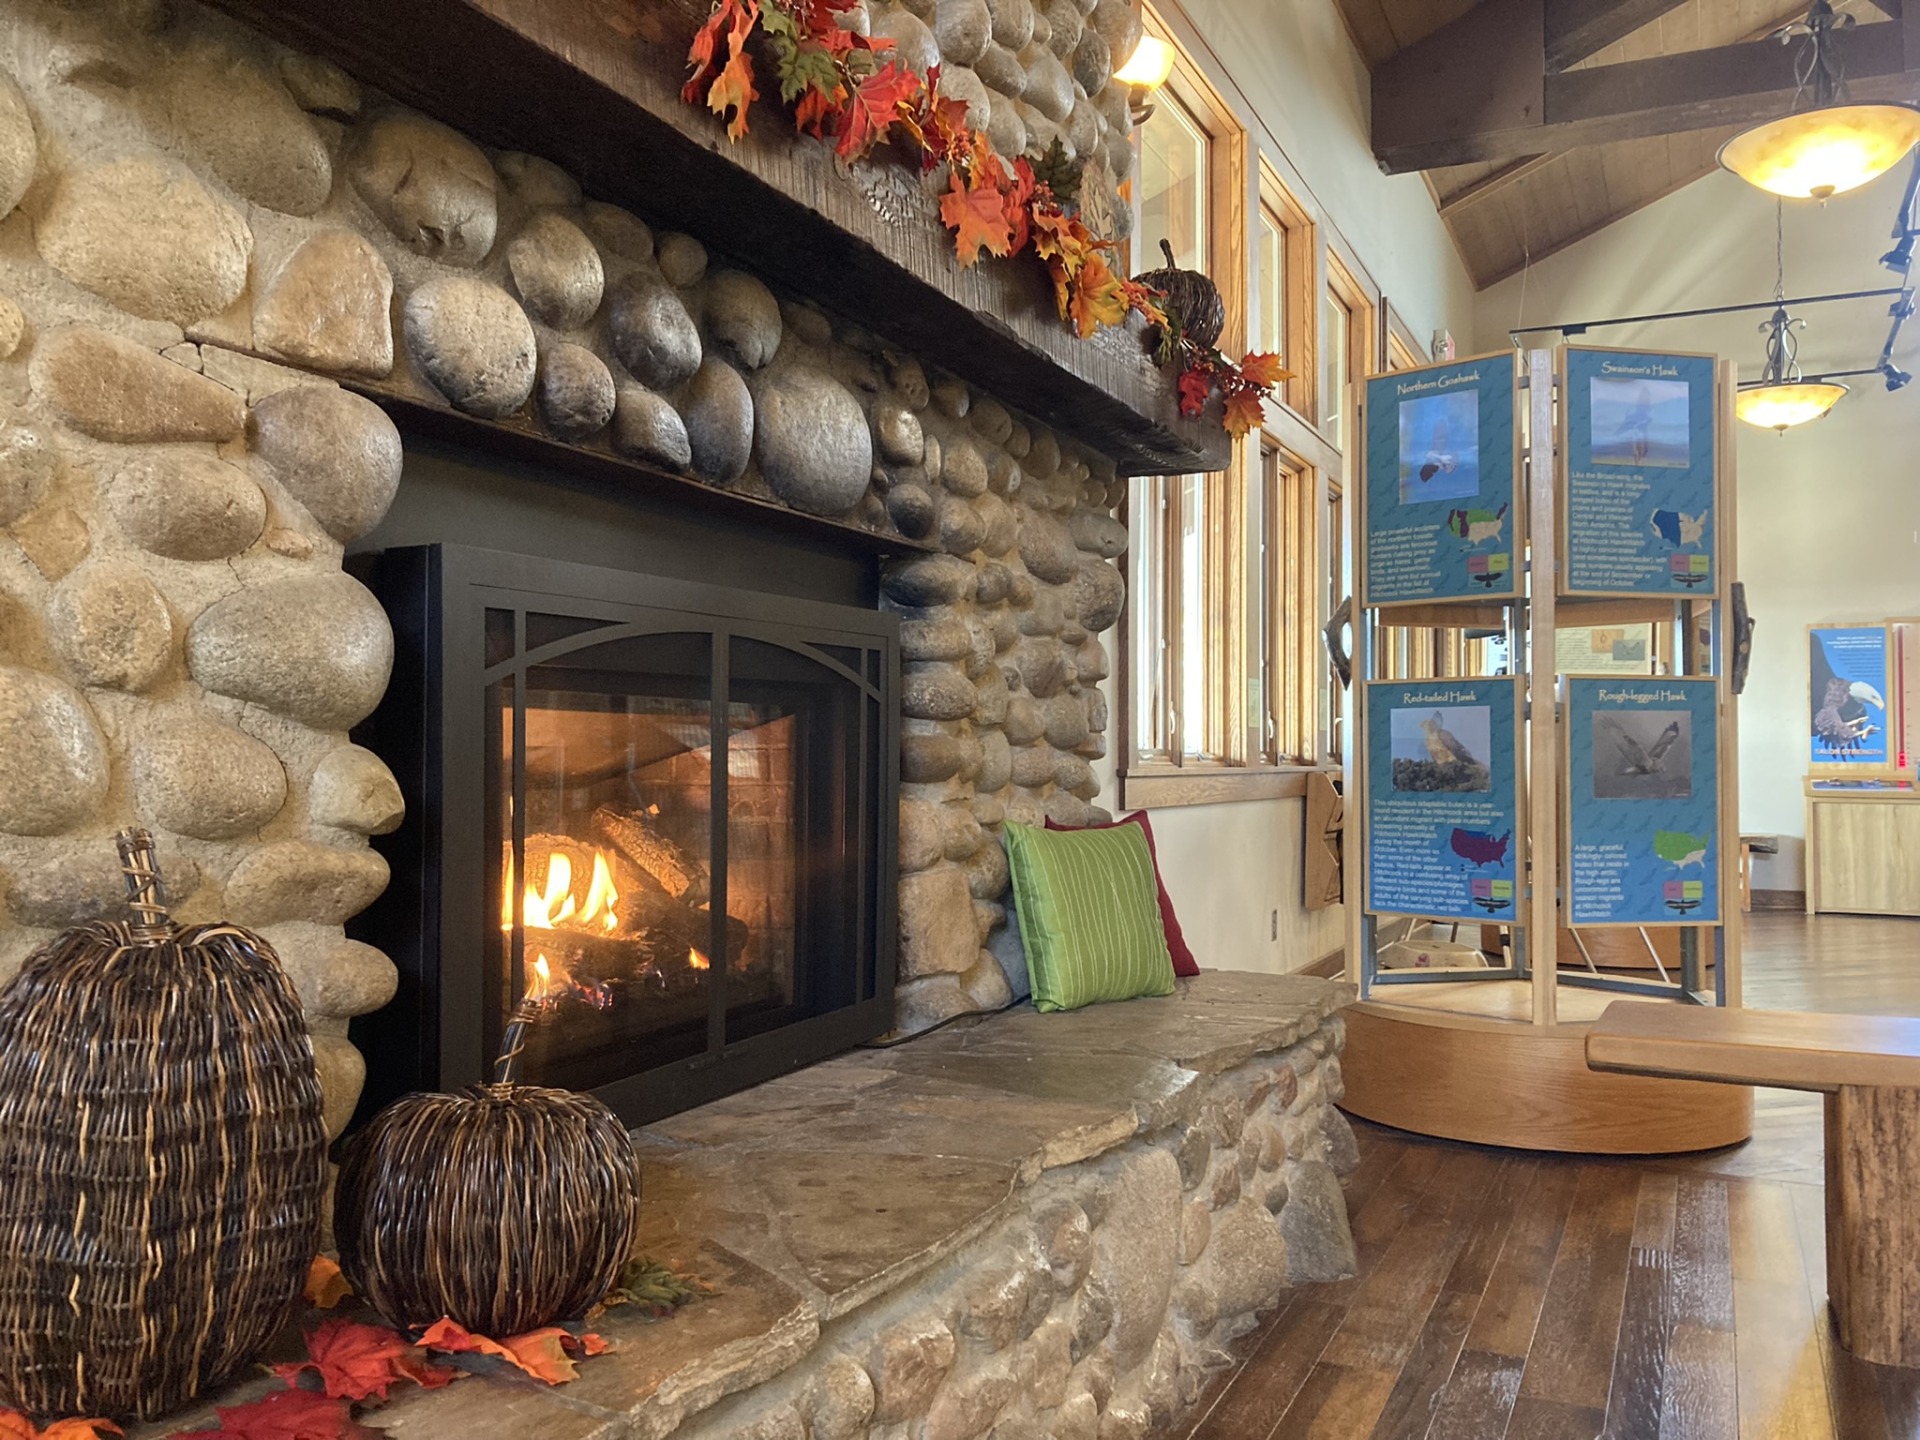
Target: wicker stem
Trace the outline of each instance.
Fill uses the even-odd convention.
[[[173,928],[164,903],[164,894],[157,866],[153,836],[145,828],[131,827],[118,833],[116,841],[125,880],[129,907],[133,913],[132,935],[138,942],[162,942],[172,934]]]
[[[523,997],[515,1008],[504,1030],[501,1047],[495,1063],[493,1085],[510,1086],[518,1083],[519,1061],[528,1041],[528,1031],[546,1016],[550,1007],[544,998],[530,994]]]

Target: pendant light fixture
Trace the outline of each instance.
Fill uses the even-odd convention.
[[[1828,0],[1815,0],[1806,18],[1774,32],[1783,45],[1799,37],[1805,41],[1795,63],[1796,92],[1793,110],[1786,116],[1748,128],[1722,145],[1717,158],[1721,166],[1765,191],[1790,198],[1824,200],[1870,182],[1898,163],[1920,140],[1920,107],[1897,103],[1848,104],[1845,97],[1844,66],[1836,34],[1854,28],[1852,15],[1836,16]],[[1812,85],[1813,107],[1800,110],[1800,98]]]
[[[1784,265],[1783,201],[1776,201],[1776,307],[1771,318],[1760,327],[1766,337],[1767,360],[1760,380],[1740,387],[1735,399],[1735,413],[1741,421],[1784,434],[1787,429],[1826,415],[1848,391],[1848,386],[1831,380],[1803,380],[1797,360],[1797,342],[1794,331],[1805,326],[1805,321],[1792,319],[1785,308]]]

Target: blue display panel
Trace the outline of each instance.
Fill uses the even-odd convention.
[[[1565,548],[1563,594],[1712,594],[1717,588],[1715,515],[1717,448],[1716,360],[1710,356],[1568,348],[1562,402],[1566,423],[1567,492],[1563,500]]]
[[[1517,595],[1521,542],[1515,403],[1516,360],[1510,353],[1373,377],[1366,382],[1366,455],[1362,571],[1364,604],[1381,605]]]
[[[1572,925],[1705,924],[1720,921],[1719,865],[1718,682],[1710,678],[1586,677],[1567,678],[1568,867],[1566,877],[1567,914]]]
[[[1429,681],[1373,681],[1367,685],[1366,763],[1367,857],[1365,909],[1372,912],[1470,920],[1521,921],[1520,856],[1525,844],[1520,815],[1517,751],[1519,689],[1514,677]]]
[[[1861,766],[1890,769],[1896,762],[1888,719],[1891,668],[1889,630],[1884,626],[1809,627],[1809,688],[1810,762],[1817,766]]]

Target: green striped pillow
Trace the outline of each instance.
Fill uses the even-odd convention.
[[[1142,830],[1131,825],[1095,830],[1049,832],[1008,820],[1004,829],[1020,932],[1030,973],[1034,1003],[1040,1011],[1068,1010],[1097,1002],[1173,993],[1175,977],[1158,906],[1156,870]]]

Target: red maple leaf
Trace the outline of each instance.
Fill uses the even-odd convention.
[[[1014,163],[1012,176],[1003,194],[1003,205],[1009,225],[1009,253],[1016,254],[1026,249],[1030,236],[1030,215],[1036,190],[1036,178],[1031,163],[1024,157],[1017,157]]]
[[[100,1436],[121,1436],[124,1432],[116,1425],[103,1419],[64,1419],[55,1421],[45,1429],[36,1428],[26,1416],[10,1409],[0,1407],[0,1440],[100,1440]]]
[[[249,1405],[216,1408],[219,1424],[215,1429],[187,1433],[226,1437],[230,1440],[385,1440],[386,1432],[356,1423],[346,1402],[304,1389],[278,1390]]]
[[[351,1401],[387,1401],[392,1384],[410,1379],[426,1388],[439,1388],[460,1377],[458,1371],[434,1366],[417,1346],[393,1329],[336,1319],[320,1326],[305,1337],[310,1358],[304,1363],[274,1366],[275,1372],[290,1385],[298,1384],[303,1373],[311,1369],[319,1378],[325,1395]]]
[[[940,208],[943,221],[954,231],[957,257],[963,268],[975,264],[981,248],[996,256],[1005,256],[1011,252],[1011,235],[1000,193],[986,178],[986,168],[976,163],[972,184],[966,183],[957,169],[951,174],[947,193],[942,196]]]
[[[914,102],[924,83],[915,72],[890,59],[859,83],[842,108],[837,134],[836,153],[848,162],[860,158],[886,137],[891,127],[901,116],[901,104]]]
[[[817,138],[823,137],[829,124],[839,113],[845,98],[845,89],[837,86],[831,93],[811,87],[803,92],[796,106],[795,113],[796,128]]]
[[[735,141],[747,134],[747,107],[758,97],[751,60],[744,48],[760,17],[759,0],[717,0],[715,9],[695,35],[688,55],[692,73],[681,94],[687,103],[703,103],[715,114],[724,117],[729,108],[735,112],[728,126],[728,136]],[[719,60],[719,41],[725,35],[727,59]]]
[[[1202,365],[1196,365],[1182,372],[1177,382],[1177,389],[1181,413],[1189,418],[1196,418],[1202,413],[1213,388],[1212,376]]]

